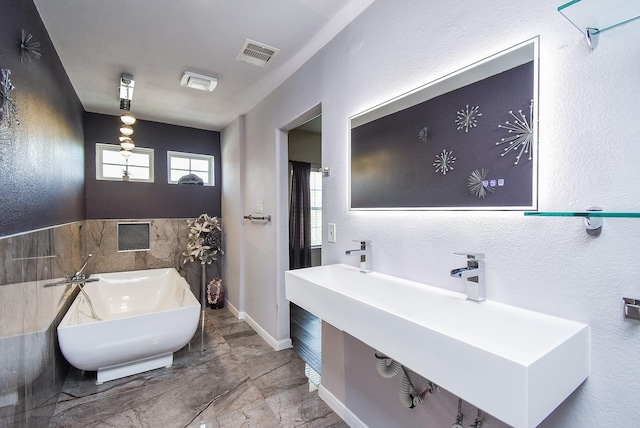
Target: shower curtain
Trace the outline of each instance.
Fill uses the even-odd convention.
[[[291,194],[289,220],[289,251],[290,269],[297,269],[311,266],[311,225],[310,178],[311,164],[303,162],[291,161],[292,168],[291,183]]]

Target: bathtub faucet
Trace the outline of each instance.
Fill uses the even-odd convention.
[[[78,284],[82,287],[85,283],[98,281],[98,278],[93,278],[87,279],[83,272],[93,254],[88,254],[88,256],[84,262],[81,268],[73,274],[65,275],[64,279],[57,282],[49,283],[45,284],[44,287],[49,287],[67,284]]]
[[[485,289],[484,278],[484,253],[456,253],[454,254],[466,256],[467,260],[467,266],[465,267],[451,270],[451,277],[462,278],[467,279],[467,300],[478,303],[484,302]]]
[[[344,253],[347,255],[360,255],[360,272],[366,273],[371,271],[371,241],[367,240],[358,241],[357,239],[353,241],[360,243],[360,249],[348,250]]]
[[[83,272],[92,256],[92,255],[93,254],[89,253],[83,264],[81,268],[72,275],[71,276],[67,276],[72,283],[81,281],[84,283],[86,278]]]

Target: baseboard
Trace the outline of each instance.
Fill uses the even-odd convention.
[[[230,311],[237,319],[242,320],[244,319],[244,312],[241,312],[233,305],[227,300],[225,298],[225,304],[226,306]]]
[[[250,316],[243,312],[243,318],[238,319],[244,319],[256,332],[259,335],[275,350],[278,351],[290,348],[292,347],[292,343],[290,338],[283,340],[278,341],[274,338],[265,330],[254,320]]]
[[[367,428],[369,427],[353,413],[327,389],[322,385],[320,384],[318,393],[320,398],[346,423],[352,428]]]
[[[225,300],[225,304],[230,311],[237,319],[246,321],[256,332],[259,335],[275,350],[278,351],[292,347],[292,343],[290,338],[283,340],[279,341],[274,338],[256,322],[248,315],[244,312],[240,311],[236,308],[227,300]]]

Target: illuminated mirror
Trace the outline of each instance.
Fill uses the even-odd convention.
[[[484,210],[537,210],[538,37],[498,53],[356,115],[350,118],[350,209]]]

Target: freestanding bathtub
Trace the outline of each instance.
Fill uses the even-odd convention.
[[[178,351],[190,341],[196,331],[201,307],[185,279],[173,268],[94,274],[90,278],[98,278],[98,282],[87,282],[84,287],[99,320],[94,316],[83,293],[78,294],[57,329],[60,348],[67,361],[78,369],[97,372],[97,384],[154,369],[171,366],[173,362],[173,352]]]

